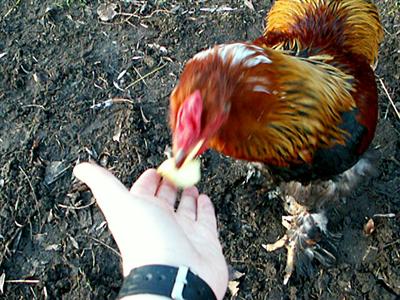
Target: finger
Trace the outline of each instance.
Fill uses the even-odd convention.
[[[179,205],[177,209],[177,214],[185,216],[193,220],[196,220],[197,216],[197,198],[199,194],[197,189],[196,187],[192,187],[184,190],[182,193],[181,199]]]
[[[198,197],[197,202],[197,221],[207,227],[211,230],[216,232],[217,234],[217,224],[215,210],[210,198],[206,195],[203,194]]]
[[[74,167],[73,172],[77,178],[84,182],[91,190],[106,218],[109,222],[113,222],[120,215],[120,211],[125,206],[116,204],[112,199],[117,199],[121,201],[129,196],[128,190],[126,188],[117,178],[105,169],[97,165],[90,163],[82,163]]]
[[[161,178],[160,176],[155,169],[148,169],[134,182],[130,190],[130,192],[141,196],[154,196],[157,190],[160,183]]]
[[[171,183],[167,180],[163,179],[156,193],[156,196],[162,200],[167,202],[168,206],[172,208],[173,210],[176,200],[177,192],[177,188]]]

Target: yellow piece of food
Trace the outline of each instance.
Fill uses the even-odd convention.
[[[170,158],[165,161],[158,167],[157,172],[163,177],[169,180],[175,185],[180,188],[184,188],[192,186],[199,182],[201,177],[200,166],[200,160],[198,159],[187,160],[178,170],[176,167],[174,158]]]

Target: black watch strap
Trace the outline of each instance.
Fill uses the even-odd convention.
[[[206,282],[204,282],[201,278],[190,271],[188,267],[182,266],[178,268],[176,267],[161,265],[147,265],[133,269],[124,280],[123,284],[118,296],[118,299],[132,295],[147,294],[163,296],[178,300],[216,300],[216,296]]]

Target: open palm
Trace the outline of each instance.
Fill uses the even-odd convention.
[[[74,174],[89,186],[93,193],[108,222],[109,227],[120,250],[123,260],[123,270],[125,277],[134,268],[145,265],[154,264],[160,264],[178,267],[187,266],[210,285],[218,299],[222,299],[227,287],[227,267],[218,238],[215,214],[213,206],[209,198],[205,195],[199,195],[197,188],[193,187],[183,190],[177,210],[174,209],[177,198],[177,189],[168,182],[162,179],[153,168],[144,172],[129,190],[115,177],[105,169],[90,163],[83,163],[75,167]]]

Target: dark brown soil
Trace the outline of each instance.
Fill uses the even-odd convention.
[[[0,299],[114,299],[121,284],[120,263],[115,244],[90,193],[72,177],[72,168],[80,160],[94,159],[111,170],[128,186],[144,169],[156,166],[166,157],[162,154],[171,141],[167,124],[168,97],[186,60],[200,50],[216,43],[238,40],[251,40],[262,33],[263,19],[271,3],[266,0],[253,0],[255,11],[245,6],[243,1],[119,1],[120,12],[133,14],[116,16],[111,22],[100,22],[96,12],[100,1],[46,0],[40,1],[2,0],[0,7]],[[331,213],[331,230],[345,234],[339,243],[338,263],[331,268],[318,267],[314,277],[307,279],[293,279],[287,287],[282,284],[286,253],[282,250],[268,254],[261,245],[274,241],[285,232],[280,221],[283,210],[281,202],[270,194],[262,176],[255,176],[246,181],[248,166],[211,152],[205,154],[203,160],[205,172],[200,189],[212,196],[218,215],[220,234],[228,262],[236,270],[242,273],[237,298],[243,299],[397,299],[400,295],[400,123],[379,80],[380,124],[374,144],[380,147],[379,176],[361,185],[352,197],[341,203]],[[400,23],[398,0],[378,0],[386,36],[381,48],[379,65],[376,72],[399,107]],[[363,234],[363,225],[375,214],[390,214],[395,217],[374,217],[376,229],[370,237]],[[204,7],[229,7],[235,10],[203,11]],[[106,106],[107,99],[115,99],[112,105]]]

